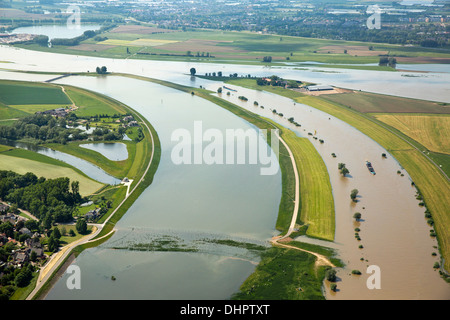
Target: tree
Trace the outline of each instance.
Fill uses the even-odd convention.
[[[222,87],[219,87],[217,90],[218,93],[222,93]]]
[[[330,269],[326,271],[325,276],[327,280],[331,282],[335,282],[337,279],[336,275],[336,271],[334,269]]]
[[[55,227],[52,232],[52,236],[56,239],[60,239],[61,237],[61,233],[58,227]]]
[[[350,196],[352,200],[352,201],[356,202],[356,198],[359,192],[357,189],[353,189],[351,192]]]
[[[353,216],[354,219],[359,220],[360,220],[362,215],[360,214],[362,213],[356,212]]]
[[[196,69],[192,67],[190,70],[190,72],[191,76],[195,76],[196,72]]]
[[[86,234],[87,232],[87,224],[85,220],[83,219],[79,219],[76,224],[76,230],[81,234]]]
[[[59,246],[59,240],[54,237],[53,234],[49,237],[47,245],[50,252],[56,252]]]

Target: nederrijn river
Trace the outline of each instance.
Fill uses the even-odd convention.
[[[68,290],[63,276],[48,295],[47,299],[227,299],[254,269],[258,259],[245,250],[212,244],[210,240],[231,238],[248,242],[263,243],[276,234],[274,227],[281,191],[280,175],[261,176],[257,165],[175,165],[169,155],[175,144],[169,139],[174,131],[181,128],[194,132],[194,121],[202,121],[204,128],[216,128],[223,131],[230,128],[252,128],[247,123],[207,101],[151,83],[128,78],[108,76],[103,78],[69,77],[58,82],[79,86],[105,94],[125,103],[139,112],[149,120],[157,131],[162,143],[162,159],[153,183],[138,199],[117,226],[119,231],[102,246],[83,252],[74,263],[82,269],[82,290]],[[341,121],[314,109],[271,94],[234,87],[238,91],[225,98],[288,126],[287,119],[274,117],[269,108],[275,108],[302,124],[301,129],[289,127],[302,136],[307,132],[316,130],[325,143],[321,145],[312,140],[327,165],[336,205],[336,239],[327,245],[335,247],[346,266],[338,274],[342,281],[338,284],[340,291],[334,295],[327,293],[327,299],[449,299],[449,288],[431,267],[438,258],[430,256],[437,241],[429,237],[429,229],[424,219],[424,210],[419,207],[407,173],[402,178],[395,173],[401,167],[392,157],[382,160],[379,155],[386,151],[371,139]],[[282,77],[403,96],[449,102],[448,73],[428,73],[426,78],[401,77],[400,73],[345,70],[318,72],[320,66],[299,71],[295,67],[271,68],[244,66],[102,59],[40,53],[1,47],[2,59],[13,62],[8,68],[48,71],[93,71],[97,65],[107,65],[110,71],[133,73],[189,85],[204,86],[214,90],[222,84],[192,78],[186,74],[191,66],[197,67],[198,73],[219,71],[234,73],[258,75],[278,74]],[[143,244],[160,243],[166,240],[197,252],[148,252],[113,249],[119,247],[137,248]],[[365,271],[368,265],[378,265],[382,272],[382,290],[367,289]],[[361,225],[365,248],[362,253],[353,235],[354,224],[352,213],[359,209],[365,218]],[[9,79],[46,80],[44,76],[1,72],[0,77]],[[346,163],[351,170],[350,179],[342,179],[336,169],[336,161]],[[348,200],[349,189],[359,188],[362,199],[354,208]],[[241,94],[266,106],[263,110],[242,102],[237,97]],[[370,177],[364,163],[367,158],[373,162],[378,175]],[[360,278],[349,275],[351,269],[359,269],[364,272]],[[333,151],[339,156],[335,159],[330,156]],[[117,281],[110,280],[113,274]]]

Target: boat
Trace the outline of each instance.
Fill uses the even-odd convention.
[[[370,162],[366,160],[366,165],[371,174],[375,175],[376,174],[371,163],[372,162]]]
[[[223,87],[223,88],[234,92],[237,92],[237,90],[224,86]]]

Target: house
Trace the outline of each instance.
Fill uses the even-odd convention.
[[[130,121],[128,124],[129,127],[137,127],[140,125],[136,122],[138,121]]]
[[[9,208],[9,206],[5,204],[1,203],[0,204],[0,214],[6,214]]]
[[[29,256],[27,252],[25,251],[16,251],[13,256],[13,260],[15,264],[22,264],[28,261],[29,260]]]
[[[25,228],[22,228],[18,231],[22,234],[26,234],[30,236],[32,235],[32,233],[28,228],[24,227]]]
[[[1,216],[0,217],[0,221],[4,222],[2,223],[8,222],[12,223],[14,225],[17,221],[17,216],[13,214],[8,213],[8,214]]]

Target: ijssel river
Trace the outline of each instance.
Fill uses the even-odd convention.
[[[76,77],[61,78],[58,83],[78,86],[110,96],[128,105],[143,115],[156,129],[162,145],[161,162],[151,186],[147,188],[117,225],[118,230],[112,238],[99,247],[84,251],[73,263],[81,268],[81,290],[69,290],[66,286],[66,276],[61,277],[46,299],[228,299],[253,271],[258,259],[245,250],[212,244],[210,239],[228,239],[263,244],[277,233],[274,229],[281,192],[281,175],[263,176],[259,174],[260,165],[175,165],[170,156],[175,143],[170,136],[177,129],[183,128],[193,132],[194,121],[202,121],[204,129],[253,128],[248,123],[215,105],[197,97],[145,81],[115,76],[101,77]],[[323,244],[335,248],[346,266],[339,270],[339,292],[333,294],[325,287],[326,299],[450,299],[450,288],[432,267],[437,258],[431,255],[438,242],[429,236],[429,230],[407,173],[402,177],[395,172],[402,169],[393,157],[381,158],[381,153],[387,152],[374,141],[340,120],[305,105],[295,104],[289,99],[263,92],[234,87],[237,91],[226,99],[289,127],[301,136],[309,137],[306,132],[317,131],[317,136],[326,142],[321,144],[311,139],[327,165],[335,199],[336,215],[336,241]],[[318,67],[297,70],[295,66],[270,69],[258,66],[228,65],[105,59],[43,53],[0,47],[1,60],[12,61],[6,67],[22,70],[70,72],[93,70],[98,66],[106,65],[110,71],[132,73],[193,86],[202,86],[215,91],[222,83],[192,78],[186,74],[191,67],[196,67],[199,74],[216,71],[264,76],[274,74],[287,78],[410,97],[450,102],[450,73],[428,73],[421,77],[401,77],[401,72],[380,72],[336,69],[337,73]],[[179,245],[195,248],[198,252],[147,252],[117,249],[125,247],[131,248],[168,239]],[[369,290],[366,285],[367,269],[372,264],[381,269],[381,289]],[[0,78],[42,81],[53,76],[0,72]],[[337,170],[337,162],[345,162],[352,176],[342,179]],[[360,191],[359,203],[352,204],[347,196],[354,187]],[[359,227],[364,249],[359,249],[354,234],[354,227]],[[256,109],[252,103],[244,103],[238,99],[239,94],[266,107]],[[365,166],[365,159],[371,160],[377,173],[372,177]],[[352,216],[355,211],[362,212],[363,220],[356,225]],[[293,116],[303,127],[292,127],[286,119]],[[283,113],[285,118],[274,116],[271,107]],[[354,268],[362,271],[362,276],[349,275]],[[337,158],[330,157],[333,152],[337,154]]]

